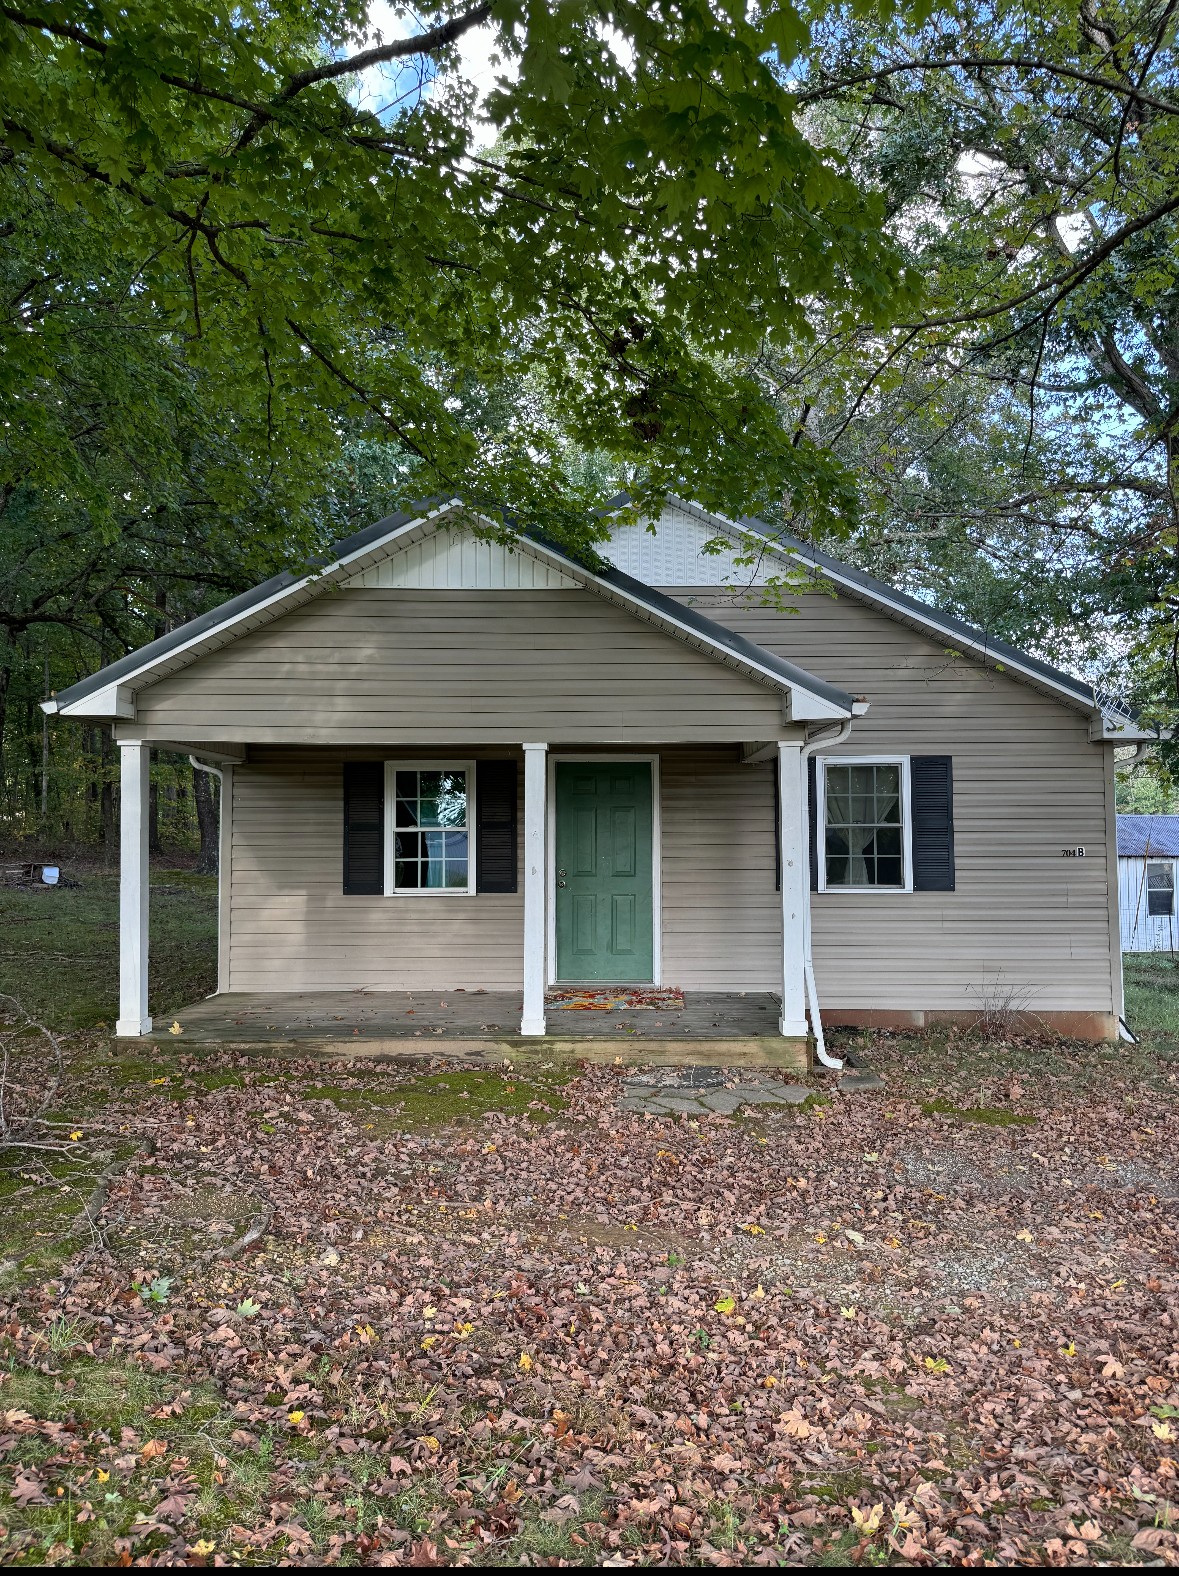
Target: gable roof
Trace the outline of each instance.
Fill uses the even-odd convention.
[[[789,534],[752,515],[733,520],[684,499],[669,497],[667,503],[706,524],[716,536],[756,541],[768,553],[818,572],[849,596],[926,635],[954,640],[954,645],[990,666],[1009,672],[1047,694],[1094,717],[1100,737],[1129,743],[1160,738],[1159,728],[1142,729],[1135,715],[1112,699],[1097,693],[1091,685],[933,605],[899,590]],[[629,505],[631,498],[622,493],[605,505],[605,515]]]
[[[435,531],[464,507],[459,499],[439,504],[423,504],[414,512],[395,513],[331,547],[318,567],[302,575],[285,571],[130,653],[41,704],[47,712],[79,716],[134,716],[134,693],[350,579],[391,554]],[[564,577],[759,683],[781,690],[787,697],[792,721],[846,718],[867,708],[847,692],[612,567],[588,569],[553,542],[522,535],[512,547],[558,567]]]
[[[1118,814],[1117,819],[1117,852],[1120,857],[1179,857],[1179,815]]]

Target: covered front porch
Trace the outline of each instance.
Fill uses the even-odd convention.
[[[772,993],[717,993],[673,990],[549,991],[545,1000],[546,1034],[537,1037],[520,1035],[523,993],[460,989],[443,992],[232,992],[214,995],[180,1012],[172,1024],[156,1023],[144,1038],[184,1046],[247,1048],[258,1053],[292,1051],[332,1055],[415,1057],[437,1054],[489,1062],[570,1056],[592,1061],[683,1062],[719,1066],[762,1065],[805,1071],[809,1064],[807,1040],[779,1034],[780,1002]]]
[[[540,743],[454,750],[455,764],[441,771],[419,751],[389,751],[383,761],[346,748],[285,748],[179,743],[221,779],[221,888],[218,992],[168,1020],[152,1022],[146,1003],[150,956],[146,832],[150,742],[122,737],[121,996],[118,1036],[194,1045],[292,1046],[362,1054],[418,1055],[444,1043],[447,1053],[497,1061],[526,1055],[808,1067],[810,1034],[806,1000],[807,909],[806,731],[795,723],[786,738],[760,745],[580,750]],[[456,847],[462,860],[460,888],[447,890]],[[424,847],[419,866],[402,869],[406,849]],[[445,845],[445,860],[430,855],[431,837]]]

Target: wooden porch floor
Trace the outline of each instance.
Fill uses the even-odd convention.
[[[194,1004],[176,1015],[181,1034],[174,1034],[168,1021],[159,1019],[147,1039],[162,1044],[315,1051],[320,1054],[456,1055],[484,1060],[559,1054],[638,1061],[807,1067],[806,1042],[783,1039],[777,1032],[778,1000],[768,993],[731,994],[686,992],[683,1007],[613,1008],[603,1011],[579,1011],[549,1003],[545,1037],[520,1037],[518,1030],[523,1001],[519,992],[389,992],[225,993]]]

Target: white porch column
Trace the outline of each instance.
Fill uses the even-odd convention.
[[[148,1013],[149,862],[149,798],[150,746],[144,743],[120,743],[121,768],[120,849],[120,1008],[115,1033],[120,1036],[138,1036],[150,1031],[153,1023]]]
[[[801,742],[779,741],[779,799],[783,952],[781,1034],[786,1037],[806,1037],[808,1030],[805,1009],[804,959],[806,906],[809,902],[809,884],[807,878],[806,839],[808,834]]]
[[[524,743],[524,827],[523,1012],[520,1031],[524,1036],[542,1036],[546,1033],[545,1007],[546,892],[547,878],[545,855],[547,807],[547,743]]]

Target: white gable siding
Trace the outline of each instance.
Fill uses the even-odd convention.
[[[1147,911],[1147,863],[1171,863],[1175,872],[1177,889],[1179,889],[1179,861],[1171,860],[1122,857],[1118,861],[1119,906],[1122,951],[1129,952],[1179,951],[1179,918],[1175,915],[1150,916]]]
[[[617,527],[611,541],[598,549],[621,571],[651,586],[750,586],[764,584],[769,575],[783,573],[788,566],[772,560],[751,564],[736,561],[746,555],[738,542],[718,553],[704,553],[704,545],[721,535],[717,526],[688,510],[670,505],[663,512],[653,534],[644,523]]]
[[[489,590],[576,589],[579,582],[525,551],[513,551],[499,542],[480,539],[461,531],[442,530],[426,539],[414,543],[341,582],[341,589]]]

